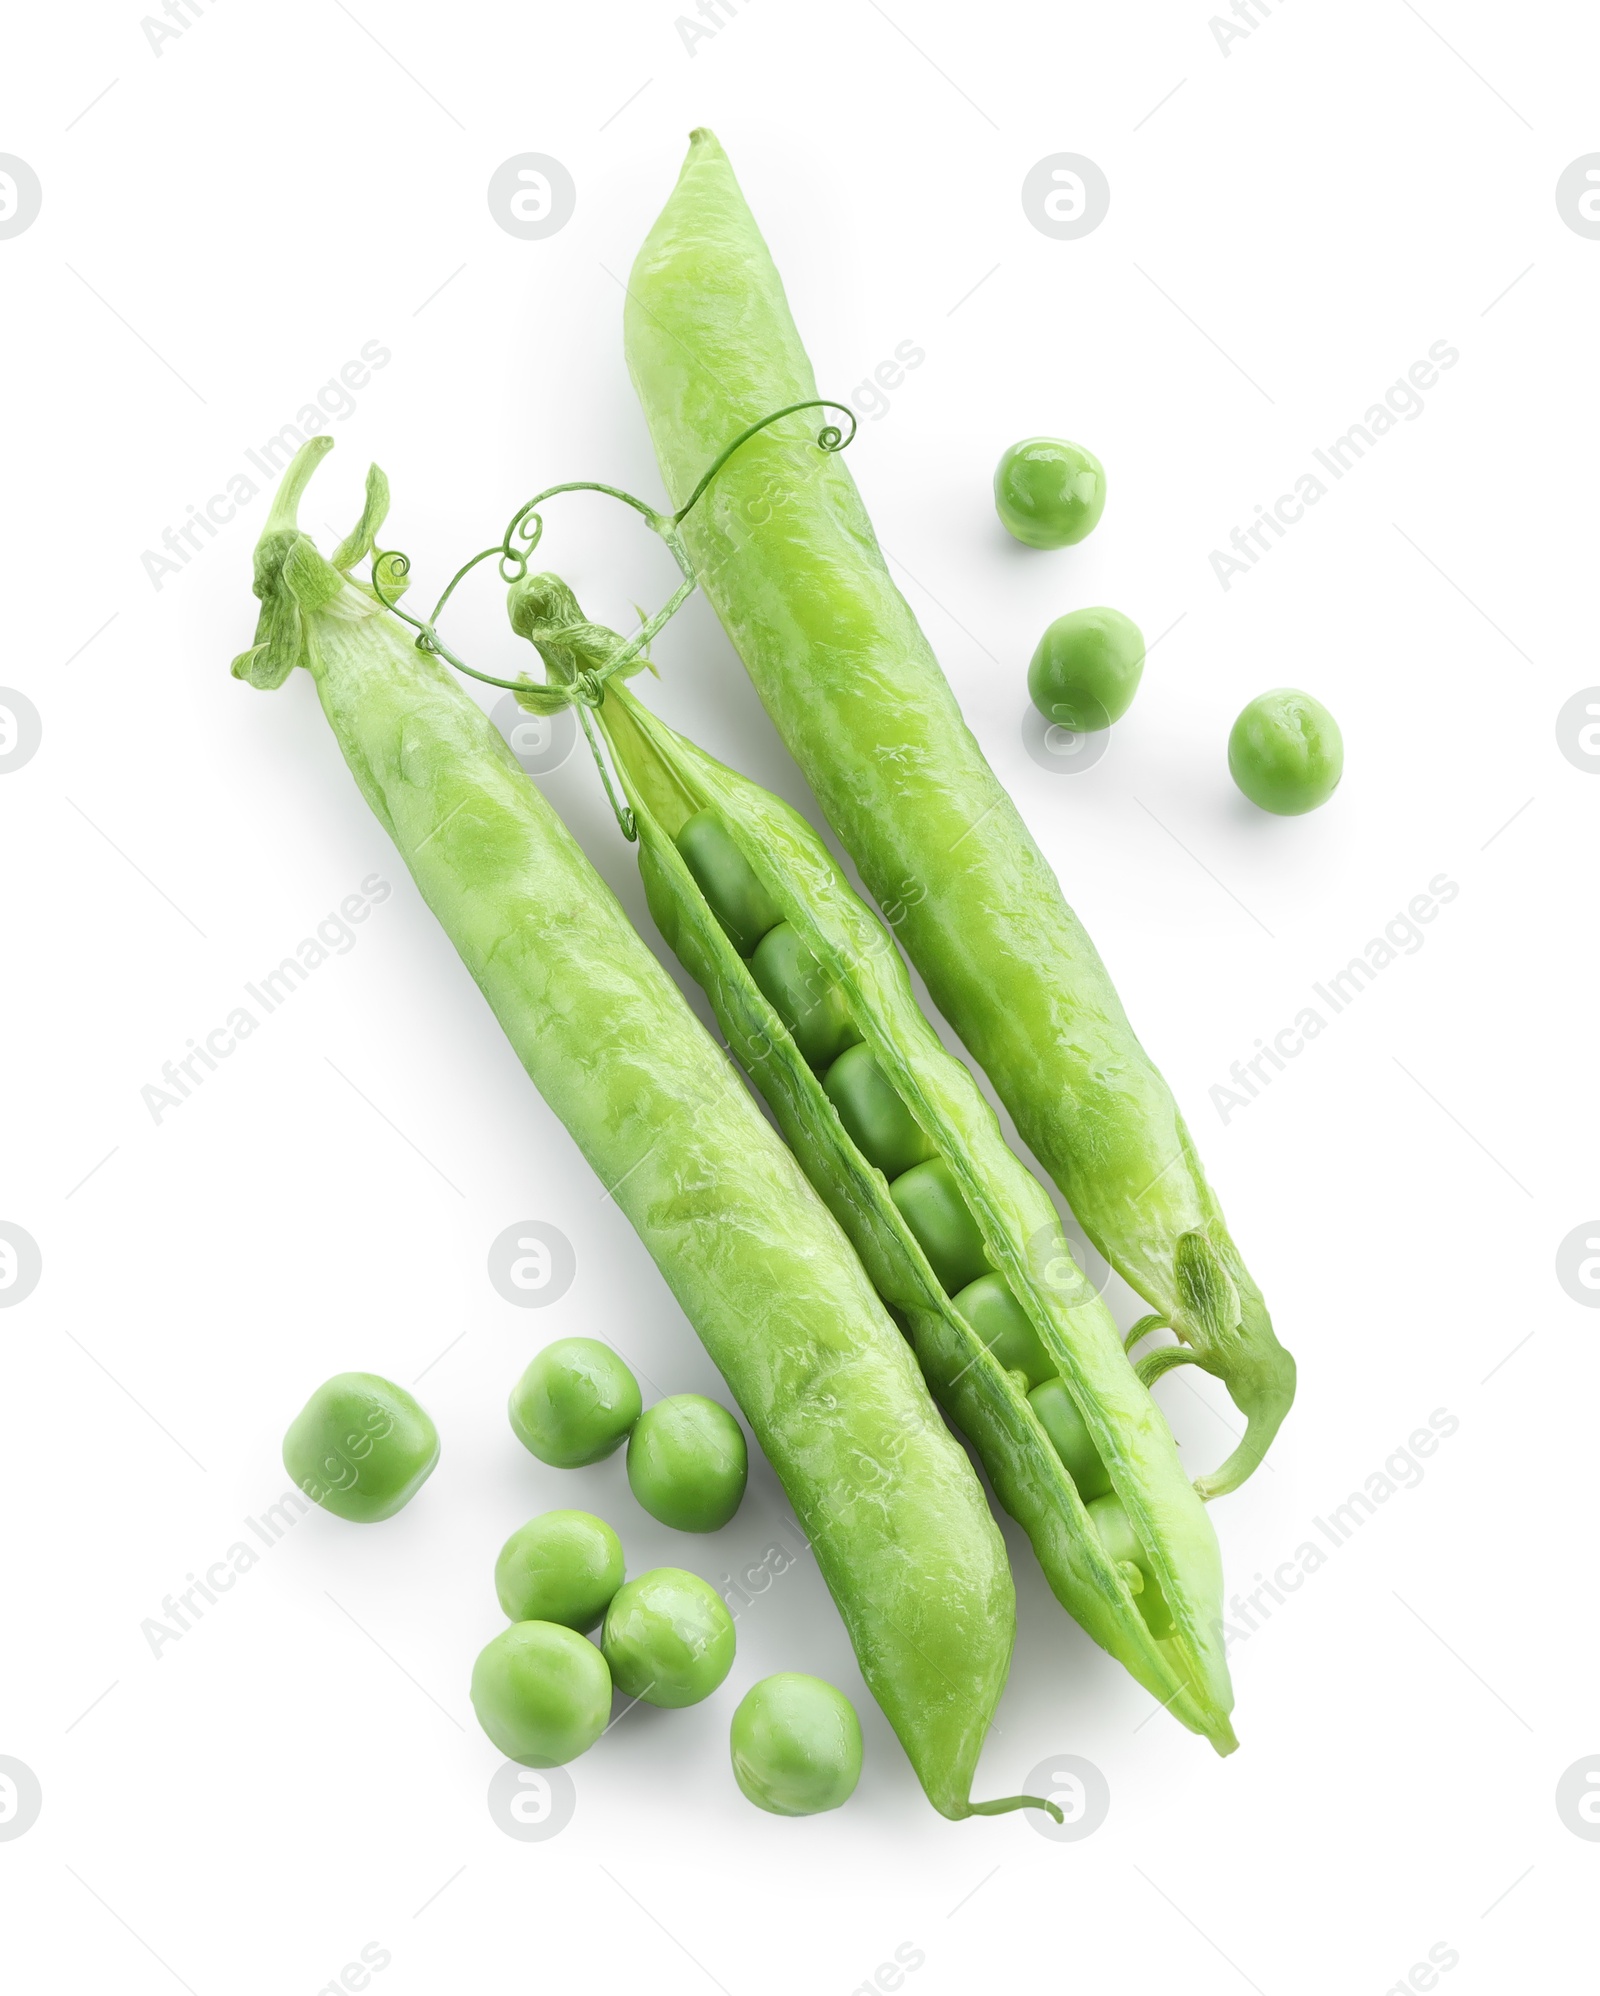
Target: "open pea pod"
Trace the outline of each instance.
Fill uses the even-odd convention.
[[[1168,1424],[1129,1363],[1111,1313],[1074,1263],[1051,1198],[1007,1144],[970,1071],[947,1051],[916,1003],[899,952],[810,826],[785,803],[695,748],[614,683],[597,713],[635,815],[646,896],[662,934],[706,992],[731,1047],[764,1096],[807,1175],[843,1226],[880,1294],[906,1330],[936,1399],[977,1450],[1001,1502],[1024,1529],[1060,1603],[1184,1724],[1230,1752],[1232,1694],[1221,1638],[1222,1565],[1210,1517],[1181,1464]],[[834,1101],[711,906],[675,841],[688,822],[712,811],[777,911],[841,994],[854,1028],[945,1164],[980,1231],[987,1260],[1017,1300],[1086,1427],[1136,1545],[1107,1545],[1019,1375],[1002,1364],[940,1280],[889,1188],[847,1132]],[[1163,1633],[1156,1633],[1138,1600],[1147,1573]],[[537,618],[518,623],[537,643]]]
[[[623,690],[610,691],[598,714],[634,809],[646,895],[662,933],[706,992],[731,1046],[767,1101],[805,1171],[846,1230],[879,1292],[906,1328],[936,1398],[977,1449],[1001,1501],[1027,1532],[1056,1598],[1178,1718],[1226,1752],[1236,1744],[1228,1716],[1233,1701],[1221,1641],[1222,1568],[1211,1520],[1182,1467],[1166,1421],[1128,1362],[1111,1313],[1074,1264],[1049,1195],[1010,1149],[968,1069],[947,1052],[915,1002],[900,954],[807,823],[781,801],[676,736]],[[989,1263],[1004,1278],[1073,1399],[1144,1556],[1136,1565],[1107,1547],[1028,1394],[944,1288],[879,1172],[858,1151],[828,1093],[712,910],[675,842],[690,817],[712,809],[782,916],[840,993],[867,1047],[950,1171],[981,1232]],[[1133,1588],[1146,1565],[1171,1616],[1167,1634],[1154,1633]]]

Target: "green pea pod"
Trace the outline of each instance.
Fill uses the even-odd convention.
[[[352,773],[540,1090],[639,1234],[721,1371],[783,1484],[847,1626],[866,1681],[899,1736],[932,1803],[949,1818],[1019,1807],[1032,1798],[970,1803],[972,1774],[1007,1674],[1014,1633],[1014,1594],[1002,1542],[970,1464],[939,1418],[908,1350],[839,1229],[660,965],[494,727],[449,671],[343,572],[368,552],[387,503],[381,472],[373,471],[364,520],[330,564],[295,526],[298,497],[330,439],[314,438],[290,465],[257,550],[258,644],[234,663],[235,675],[269,688],[306,665]]]
[[[802,414],[754,436],[730,459],[681,529],[701,581],[778,729],[942,1011],[990,1077],[1025,1140],[1059,1185],[1091,1239],[1182,1341],[1141,1361],[1144,1378],[1189,1361],[1222,1378],[1248,1423],[1237,1449],[1198,1485],[1208,1497],[1234,1488],[1256,1468],[1294,1398],[1295,1368],[1233,1243],[1170,1090],[1135,1035],[1103,965],[1012,802],[985,760],[909,607],[889,576],[853,480],[838,454],[817,450]],[[717,140],[697,130],[675,191],[642,246],[626,293],[626,357],[675,506],[734,435],[769,412],[816,396],[815,379],[770,255]]]
[[[785,803],[695,748],[613,682],[597,714],[634,814],[647,899],[665,938],[709,996],[718,1021],[809,1176],[852,1240],[876,1288],[908,1332],[935,1396],[974,1445],[1004,1506],[1025,1528],[1060,1603],[1183,1723],[1230,1751],[1232,1693],[1222,1644],[1222,1566],[1210,1517],[1183,1469],[1168,1425],[1128,1361],[1109,1309],[1075,1264],[1050,1196],[1005,1143],[997,1119],[966,1066],[949,1054],[916,1003],[900,953],[809,825]],[[955,1180],[989,1255],[1072,1394],[1173,1620],[1171,1635],[1156,1636],[1140,1611],[1127,1565],[1107,1549],[1020,1379],[999,1363],[938,1277],[892,1196],[889,1181],[858,1151],[814,1065],[706,899],[675,841],[683,826],[711,809],[753,873],[769,913],[816,959],[827,987]],[[589,629],[570,591],[556,577],[536,576],[512,587],[512,621],[524,637]],[[553,645],[545,657],[555,675],[574,663]]]

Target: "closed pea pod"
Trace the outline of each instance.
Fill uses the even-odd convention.
[[[662,933],[709,995],[717,1018],[812,1180],[849,1234],[878,1290],[907,1331],[936,1396],[977,1449],[1001,1500],[1026,1529],[1057,1598],[1180,1719],[1229,1751],[1231,1696],[1221,1642],[1221,1572],[1214,1534],[1162,1416],[1128,1362],[1111,1315],[1071,1261],[1053,1203],[1004,1142],[989,1104],[916,1007],[901,958],[814,833],[789,807],[694,748],[614,684],[597,712],[632,805],[647,896]],[[888,1177],[885,1166],[857,1144],[825,1083],[762,991],[675,838],[708,808],[840,997],[860,1042],[834,1058],[860,1066],[867,1053],[935,1153]],[[1101,1473],[1087,1467],[1081,1493],[1031,1399],[1030,1372],[1048,1369],[1079,1416]],[[512,590],[513,625],[531,639],[581,624],[581,611],[556,577],[532,577]],[[1115,1494],[1144,1565],[1108,1548],[1086,1505],[1097,1490]],[[1160,1589],[1159,1631],[1140,1611],[1146,1570]],[[1031,1344],[994,1318],[1008,1297],[1033,1335]],[[1013,1335],[1006,1351],[991,1351],[1003,1328]],[[564,664],[554,646],[545,655],[553,673]],[[966,1295],[983,1329],[956,1304]]]
[[[846,1625],[862,1669],[934,1805],[950,1818],[1023,1806],[1028,1797],[974,1805],[971,1778],[1010,1664],[1015,1602],[1003,1547],[976,1476],[938,1417],[912,1357],[837,1225],[612,895],[480,707],[348,571],[371,549],[388,497],[375,469],[361,524],[329,562],[296,526],[297,500],[330,439],[315,438],[294,459],[266,522],[256,555],[257,643],[234,663],[235,676],[268,690],[304,665],[352,773],[543,1096],[640,1236],[722,1374],[784,1487]],[[495,1659],[515,1664],[508,1696],[515,1717],[539,1652],[582,1657],[563,1636],[522,1637],[496,1638]],[[591,1723],[593,1700],[576,1700],[570,1751]],[[497,1707],[505,1678],[497,1663],[484,1678]]]
[[[1106,970],[1050,868],[970,731],[921,629],[889,573],[849,470],[794,417],[748,444],[683,528],[692,561],[771,718],[943,1014],[969,1048],[1093,1241],[1181,1341],[1140,1361],[1146,1381],[1177,1364],[1198,1363],[1222,1379],[1249,1425],[1229,1459],[1199,1482],[1207,1496],[1233,1489],[1257,1467],[1294,1398],[1296,1370],[1242,1261],[1170,1090],[1136,1036]],[[756,419],[816,395],[814,376],[771,256],[717,139],[696,130],[679,180],[638,255],[625,295],[626,354],[668,491],[679,503],[730,438]]]

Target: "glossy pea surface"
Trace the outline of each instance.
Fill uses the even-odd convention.
[[[1134,1592],[1141,1613],[1152,1633],[1158,1636],[1169,1634],[1173,1626],[1171,1613],[1150,1566],[1148,1556],[1134,1531],[1121,1500],[1114,1495],[1105,1495],[1087,1502],[1087,1510],[1107,1553],[1124,1567],[1136,1570],[1142,1583]]]
[[[936,1155],[933,1145],[864,1042],[846,1049],[827,1070],[823,1084],[848,1135],[868,1162],[891,1180]]]
[[[1325,803],[1339,784],[1343,767],[1343,741],[1338,725],[1327,709],[1310,695],[1286,687],[1261,694],[1244,708],[1233,725],[1228,744],[1229,769],[1243,794],[1262,809],[1278,815],[1302,815]]]
[[[989,1269],[988,1259],[978,1226],[945,1160],[936,1157],[900,1175],[889,1186],[891,1196],[945,1291],[952,1296]]]
[[[1139,688],[1146,650],[1140,629],[1121,612],[1104,606],[1073,611],[1051,622],[1041,638],[1029,665],[1028,688],[1033,704],[1046,719],[1079,733],[1102,731],[1125,714]]]
[[[748,1477],[748,1450],[743,1430],[730,1412],[718,1403],[697,1394],[671,1396],[646,1410],[635,1425],[628,1443],[627,1474],[635,1498],[652,1517],[680,1531],[713,1532],[728,1524],[742,1501]]]
[[[612,1527],[592,1513],[564,1508],[547,1512],[527,1522],[508,1538],[497,1560],[494,1578],[499,1603],[511,1622],[547,1622],[585,1634],[597,1628],[625,1577],[624,1548]]]
[[[793,1037],[803,1057],[814,1070],[828,1067],[848,1046],[862,1039],[851,1018],[842,992],[829,979],[821,966],[790,923],[781,923],[764,935],[751,960],[751,970],[756,982]]]
[[[1029,1395],[1031,1405],[1085,1504],[1111,1492],[1112,1481],[1074,1398],[1058,1375],[1035,1386]]]
[[[540,1460],[557,1467],[579,1467],[604,1459],[619,1447],[641,1412],[642,1396],[630,1369],[612,1349],[596,1340],[578,1337],[555,1340],[536,1355],[512,1389],[508,1408],[511,1425],[524,1446]]]
[[[471,1677],[471,1700],[486,1736],[509,1758],[529,1766],[550,1767],[575,1759],[593,1745],[609,1722],[612,1680],[605,1660],[593,1644],[570,1628],[547,1622],[529,1621],[514,1624],[492,1639],[478,1655]]]
[[[839,1807],[855,1791],[862,1764],[862,1736],[858,1716],[847,1697],[825,1681],[803,1673],[780,1673],[759,1681],[742,1699],[731,1720],[730,1741],[734,1776],[743,1794],[760,1808],[782,1816],[810,1815]]]
[[[762,937],[779,924],[782,916],[717,814],[707,808],[688,819],[678,833],[676,844],[706,901],[740,954],[750,958]]]
[[[1059,438],[1031,437],[1007,448],[995,472],[994,495],[999,518],[1014,538],[1036,549],[1056,549],[1082,541],[1099,522],[1106,499],[1105,471],[1094,454],[1080,446]]]
[[[966,1285],[952,1300],[1002,1366],[1025,1375],[1029,1390],[1055,1375],[1055,1367],[1032,1324],[1004,1277],[991,1272]]]
[[[353,1522],[375,1522],[393,1515],[406,1504],[432,1472],[440,1453],[439,1435],[430,1417],[406,1389],[375,1374],[351,1372],[334,1376],[319,1386],[286,1432],[282,1451],[285,1468],[298,1487],[329,1512]]]
[[[660,1707],[678,1708],[698,1703],[722,1685],[736,1655],[734,1625],[726,1605],[705,1580],[680,1568],[657,1568],[624,1585],[607,1610],[600,1645],[618,1690]]]

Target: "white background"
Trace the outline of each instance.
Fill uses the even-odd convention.
[[[1557,1285],[1556,1247],[1600,1206],[1591,1153],[1595,782],[1557,752],[1556,712],[1599,675],[1593,649],[1595,243],[1561,223],[1555,179],[1592,149],[1598,33],[1583,9],[1375,0],[1266,9],[1224,55],[1201,4],[1084,8],[751,1],[688,53],[669,4],[553,8],[231,0],[152,51],[135,7],[94,3],[14,15],[0,97],[0,139],[43,183],[40,219],[1,247],[6,681],[41,710],[43,747],[0,784],[9,942],[2,1217],[41,1243],[44,1279],[0,1324],[1,1747],[40,1778],[40,1820],[0,1850],[7,1987],[311,1996],[377,1942],[382,1996],[486,1987],[852,1993],[908,1943],[914,1995],[1063,1984],[1223,1996],[1382,1996],[1443,1941],[1449,1992],[1592,1986],[1585,1951],[1599,1852],[1557,1817],[1557,1778],[1596,1751],[1592,1461],[1599,1323]],[[1006,1792],[1050,1754],[1087,1756],[1110,1782],[1110,1818],[1085,1842],[1048,1843],[1022,1817],[947,1825],[924,1804],[808,1561],[742,1614],[733,1677],[699,1709],[631,1712],[575,1769],[576,1817],[548,1843],[512,1842],[484,1803],[496,1764],[466,1698],[472,1656],[500,1624],[490,1574],[501,1539],[533,1511],[575,1501],[616,1520],[634,1572],[668,1560],[718,1576],[762,1554],[787,1509],[764,1464],[735,1523],[706,1542],[655,1527],[630,1499],[620,1461],[563,1476],[521,1452],[502,1413],[510,1381],[548,1337],[615,1337],[657,1392],[724,1391],[649,1261],[533,1091],[348,778],[303,674],[270,698],[229,679],[255,618],[248,580],[264,491],[157,590],[141,560],[371,339],[387,348],[302,516],[326,544],[352,520],[369,457],[394,481],[391,532],[431,591],[539,485],[578,476],[660,492],[622,356],[620,282],[699,122],[719,132],[773,247],[825,393],[847,394],[906,339],[926,352],[850,453],[883,541],[984,745],[1052,859],[1181,1101],[1302,1381],[1269,1469],[1214,1510],[1232,1586],[1278,1566],[1439,1407],[1460,1429],[1234,1656],[1241,1750],[1226,1762],[1178,1728],[1056,1609],[1017,1533],[1018,1655],[978,1792]],[[445,1438],[438,1473],[396,1521],[361,1530],[314,1511],[158,1660],[140,1627],[282,1492],[281,1431],[318,1379],[351,1366],[414,1382]],[[862,1786],[844,1811],[796,1824],[746,1806],[727,1768],[727,1718],[748,1684],[775,1668],[819,1671],[855,1697],[868,1734]],[[1037,768],[1021,741],[1026,658],[1049,617],[1106,601],[1163,637],[1104,761],[1070,779]],[[1231,790],[1223,744],[1244,700],[1285,682],[1319,694],[1344,726],[1348,775],[1319,815],[1272,821]],[[744,770],[809,804],[707,606],[695,601],[659,643],[658,710]],[[306,987],[159,1126],[139,1092],[374,870],[395,892]],[[1080,549],[1042,556],[1005,540],[987,489],[1001,447],[1036,431],[1082,439],[1110,469],[1105,521]],[[1441,871],[1460,896],[1261,1098],[1223,1124],[1207,1094]],[[1440,339],[1461,357],[1405,421],[1227,592],[1208,559]],[[671,565],[629,515],[592,500],[552,516],[545,554],[609,622],[668,593]],[[531,1217],[572,1238],[578,1279],[549,1311],[514,1310],[485,1277],[489,1240]],[[1077,243],[1030,227],[1018,195],[1028,168],[1060,150],[1099,161],[1113,189],[1108,220]],[[502,231],[484,199],[493,169],[528,150],[564,161],[579,191],[573,220],[538,243]],[[641,921],[636,874],[581,753],[546,788]],[[1227,1448],[1226,1401],[1192,1370],[1159,1391],[1196,1468]],[[453,629],[490,671],[521,665],[485,585]]]

